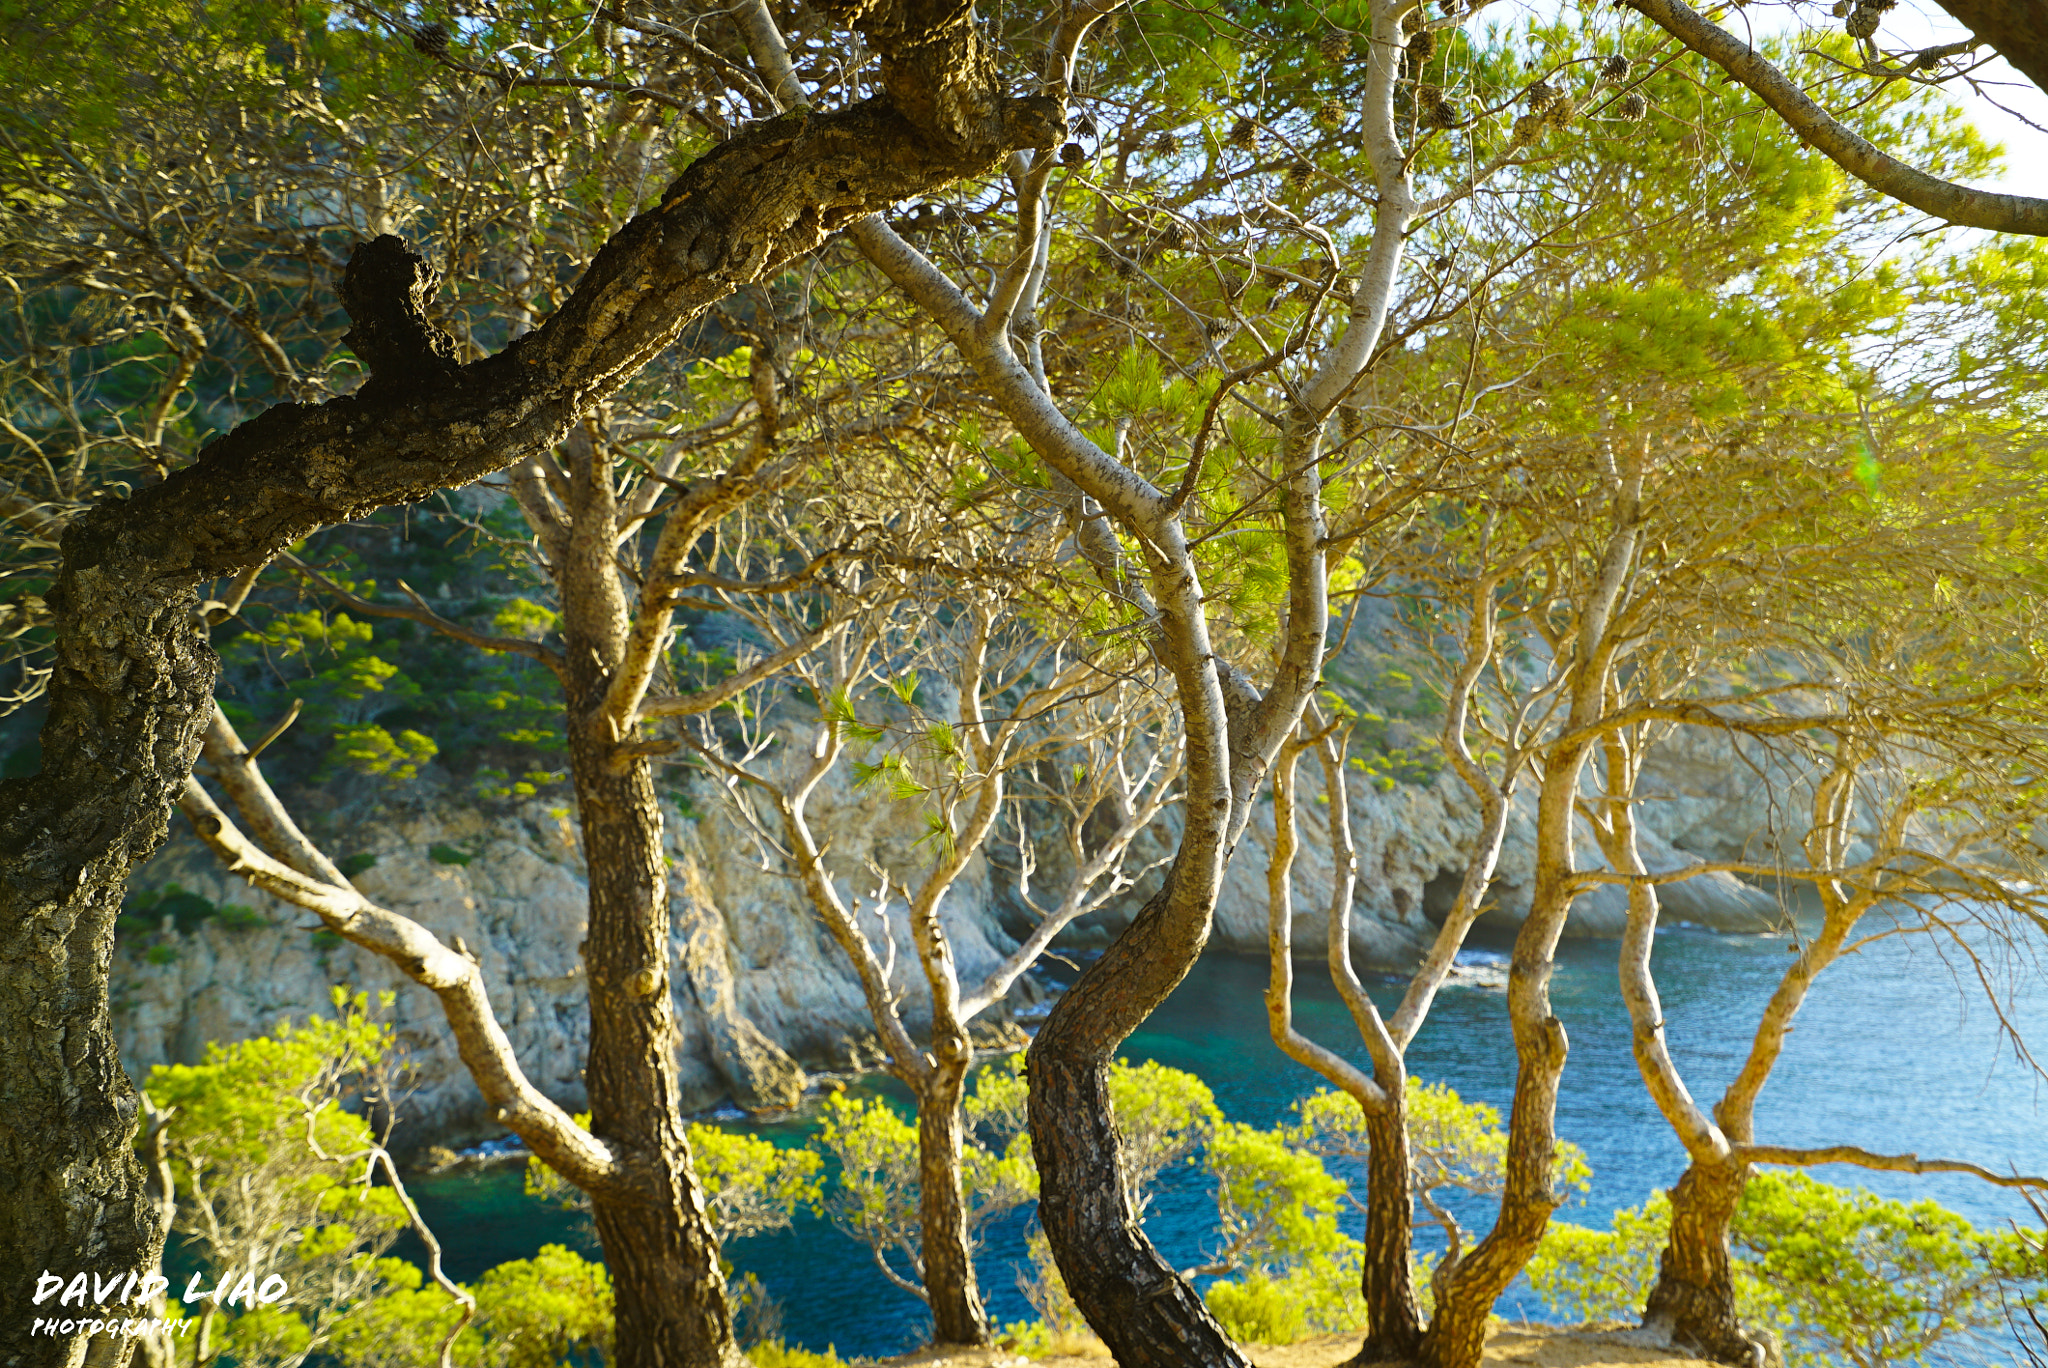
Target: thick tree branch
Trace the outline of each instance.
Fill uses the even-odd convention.
[[[372,379],[355,392],[319,405],[280,403],[223,436],[162,482],[72,519],[49,594],[56,646],[39,774],[0,783],[0,1029],[23,1042],[0,1081],[0,1160],[21,1200],[0,1207],[0,1284],[18,1287],[43,1267],[142,1266],[154,1261],[163,1239],[132,1152],[135,1091],[119,1070],[105,972],[127,874],[163,840],[210,718],[217,663],[196,619],[197,586],[267,560],[318,528],[475,480],[555,446],[579,416],[615,392],[711,304],[820,244],[845,224],[996,166],[1011,149],[1050,145],[1063,128],[1055,101],[1004,98],[967,0],[885,0],[846,8],[882,61],[884,93],[838,111],[792,114],[742,128],[696,161],[601,248],[559,310],[494,356],[451,368],[424,317],[425,265],[393,237],[364,245],[346,292]],[[25,1344],[26,1322],[0,1327],[0,1359]]]
[[[1960,226],[2031,235],[2048,235],[2048,200],[1977,189],[1945,181],[1906,165],[1841,124],[1752,46],[1724,30],[1680,0],[1622,0],[1739,81],[1771,107],[1797,135],[1850,174],[1884,194],[1925,213]],[[1974,7],[1965,0],[1947,7],[1966,11]],[[1989,1],[1974,8],[1991,9]]]
[[[476,959],[442,944],[431,932],[410,919],[375,904],[345,883],[339,886],[307,876],[262,852],[240,832],[195,779],[188,778],[180,805],[197,833],[228,869],[258,889],[316,914],[337,935],[386,959],[439,998],[460,1055],[498,1122],[522,1137],[543,1160],[584,1191],[601,1192],[619,1180],[620,1172],[608,1148],[529,1082],[491,1008]]]

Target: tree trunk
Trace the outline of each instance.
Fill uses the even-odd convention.
[[[1366,1112],[1369,1147],[1367,1182],[1367,1212],[1360,1288],[1368,1315],[1367,1335],[1354,1362],[1361,1364],[1414,1358],[1424,1334],[1413,1284],[1411,1259],[1413,1215],[1410,1144],[1406,1121],[1405,1095],[1389,1089],[1391,1105],[1377,1114]]]
[[[1210,927],[1205,903],[1181,907],[1174,895],[1188,853],[1185,847],[1165,883],[1126,931],[1060,1000],[1031,1047],[1028,1064],[1030,1130],[1041,1183],[1039,1214],[1070,1295],[1122,1368],[1247,1368],[1245,1360],[1187,1283],[1168,1265],[1136,1223],[1120,1172],[1120,1144],[1106,1087],[1112,1051],[1182,980],[1199,955]]]
[[[572,733],[571,753],[589,878],[589,930],[584,950],[592,1032],[586,1071],[592,1131],[620,1153],[633,1177],[620,1191],[592,1193],[595,1225],[615,1287],[616,1338],[620,1368],[723,1368],[738,1363],[716,1241],[694,1173],[677,1097],[676,1030],[669,985],[667,885],[660,816],[647,764],[639,758],[613,773],[614,746]]]
[[[627,753],[633,726],[621,730],[606,709],[609,686],[624,657],[631,617],[615,562],[618,516],[610,459],[579,430],[562,448],[569,466],[574,517],[564,553],[553,568],[563,613],[565,710],[588,882],[589,912],[584,954],[591,1025],[586,1077],[593,1133],[615,1149],[630,1176],[616,1188],[591,1192],[595,1225],[615,1287],[616,1345],[621,1368],[723,1368],[743,1362],[735,1345],[717,1243],[693,1169],[679,1102],[676,1057],[678,1034],[670,988],[668,878],[660,811],[646,757]]]
[[[56,654],[40,774],[0,784],[0,1284],[17,1298],[43,1271],[154,1268],[164,1233],[131,1148],[137,1100],[116,1059],[107,992],[115,918],[132,868],[157,848],[200,746],[218,664],[193,620],[199,584],[258,565],[316,529],[474,480],[556,442],[577,415],[604,399],[709,306],[855,220],[992,166],[1011,148],[1057,146],[1065,132],[1056,100],[1003,98],[990,51],[965,0],[855,7],[881,62],[887,93],[840,111],[754,123],[697,160],[602,249],[560,310],[505,352],[459,367],[450,341],[426,321],[435,274],[395,238],[381,237],[355,253],[341,291],[355,327],[347,339],[372,371],[357,392],[319,405],[280,403],[209,444],[192,466],[72,522],[50,593]],[[623,1363],[726,1362],[733,1354],[716,1279],[686,1274],[708,1239],[673,1105],[672,1030],[661,963],[649,949],[666,941],[664,892],[649,892],[652,926],[627,927],[606,890],[638,875],[600,873],[593,859],[593,1102],[600,1126],[615,1125],[647,1181],[639,1212],[615,1193],[597,1200],[607,1248],[635,1249],[672,1274],[646,1280],[618,1265]],[[645,768],[610,776],[612,738],[578,744],[578,789],[654,811]],[[35,1316],[0,1316],[0,1367],[76,1363],[84,1337],[29,1336]],[[653,965],[655,995],[599,1006],[617,987],[595,973],[634,975]],[[590,844],[633,847],[661,868],[659,846],[635,840]]]
[[[1564,1026],[1551,1012],[1548,991],[1556,946],[1574,897],[1571,825],[1586,751],[1584,743],[1550,757],[1539,796],[1537,820],[1537,868],[1531,910],[1516,938],[1507,1001],[1519,1065],[1509,1127],[1504,1188],[1499,1215],[1486,1237],[1434,1280],[1437,1306],[1418,1356],[1432,1368],[1478,1368],[1493,1306],[1536,1249],[1554,1209],[1555,1111],[1559,1084],[1569,1048]]]
[[[139,1098],[119,1066],[106,989],[117,915],[130,871],[165,839],[170,805],[192,766],[210,709],[215,660],[194,625],[197,575],[178,575],[162,529],[121,527],[119,505],[80,518],[64,537],[66,563],[48,599],[59,621],[41,774],[0,784],[0,1288],[6,1289],[7,1311],[0,1319],[0,1364],[21,1368],[77,1364],[86,1350],[85,1336],[30,1336],[37,1316],[100,1318],[105,1312],[29,1302],[40,1274],[154,1270],[160,1258],[165,1227],[132,1148]]]
[[[978,1293],[968,1231],[962,1181],[964,1134],[961,1106],[973,1049],[966,1032],[955,1023],[942,1039],[933,1040],[934,1066],[919,1097],[918,1119],[921,1245],[926,1290],[934,1322],[935,1344],[980,1345],[989,1342],[987,1315]]]
[[[1672,1222],[1668,1243],[1661,1257],[1659,1275],[1646,1304],[1643,1326],[1666,1333],[1673,1347],[1690,1349],[1719,1362],[1755,1368],[1778,1362],[1772,1344],[1745,1331],[1736,1316],[1729,1231],[1748,1176],[1748,1165],[1732,1160],[1710,1165],[1694,1160],[1671,1191]]]

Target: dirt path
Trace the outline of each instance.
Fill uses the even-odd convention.
[[[1706,1361],[1633,1342],[1636,1332],[1621,1330],[1522,1328],[1501,1326],[1489,1336],[1484,1362],[1490,1368],[1627,1368],[1632,1365],[1658,1365],[1662,1368],[1716,1368]],[[1034,1361],[1002,1350],[961,1351],[929,1350],[883,1361],[890,1368],[1110,1368],[1108,1356],[1048,1358]],[[1336,1368],[1356,1354],[1360,1337],[1349,1334],[1319,1337],[1287,1346],[1246,1346],[1256,1368]]]

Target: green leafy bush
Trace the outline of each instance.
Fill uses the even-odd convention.
[[[756,1344],[747,1351],[756,1368],[845,1368],[845,1363],[837,1356],[835,1347],[830,1346],[822,1353],[787,1346],[778,1340]]]
[[[1932,1201],[1903,1202],[1826,1184],[1802,1174],[1765,1172],[1751,1177],[1731,1231],[1739,1315],[1780,1335],[1788,1364],[1815,1367],[1841,1362],[1872,1368],[1923,1363],[1954,1354],[1956,1346],[2006,1325],[2009,1309],[2048,1305],[2048,1274],[2020,1234],[2010,1231],[1983,1231]],[[1660,1193],[1638,1208],[1617,1212],[1612,1233],[1554,1223],[1526,1273],[1534,1289],[1556,1313],[1591,1318],[1634,1317],[1647,1297],[1670,1226],[1669,1199]]]
[[[486,1271],[471,1290],[478,1312],[454,1342],[454,1359],[463,1368],[554,1368],[566,1362],[609,1361],[613,1356],[614,1293],[606,1268],[563,1246],[546,1244],[533,1259],[509,1261]],[[419,1268],[400,1260],[382,1259],[375,1263],[383,1291],[341,1327],[327,1351],[345,1368],[412,1368],[435,1361],[439,1346],[459,1319],[459,1306],[440,1286],[426,1286]]]
[[[288,1303],[255,1307],[206,1304],[198,1309],[242,1368],[297,1363],[372,1299],[379,1282],[376,1259],[409,1219],[393,1188],[370,1183],[368,1164],[381,1142],[368,1121],[345,1106],[356,1093],[389,1093],[385,1073],[395,1042],[389,1027],[372,1018],[369,997],[335,989],[336,1016],[280,1025],[269,1035],[230,1046],[209,1045],[200,1064],[156,1066],[143,1089],[162,1126],[159,1142],[178,1186],[177,1226],[212,1284],[227,1276],[282,1277],[294,1293]]]

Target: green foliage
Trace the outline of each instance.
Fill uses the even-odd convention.
[[[1274,1274],[1258,1268],[1238,1280],[1217,1281],[1203,1293],[1205,1303],[1230,1335],[1241,1342],[1283,1345],[1313,1335],[1361,1331],[1368,1323],[1359,1287],[1360,1271],[1356,1244],[1340,1258],[1321,1257]]]
[[[462,1368],[556,1368],[567,1361],[609,1361],[613,1356],[613,1288],[605,1268],[560,1245],[545,1245],[533,1259],[509,1261],[485,1272],[470,1291],[476,1302],[476,1315],[455,1340],[453,1361]],[[346,1368],[412,1368],[435,1361],[439,1346],[460,1316],[456,1302],[439,1286],[426,1286],[419,1268],[400,1260],[382,1259],[375,1264],[382,1292],[343,1324],[327,1351]]]
[[[1539,1248],[1524,1270],[1525,1276],[1552,1312],[1577,1320],[1627,1320],[1639,1316],[1656,1281],[1658,1260],[1669,1235],[1670,1205],[1667,1194],[1659,1191],[1640,1207],[1616,1210],[1611,1231],[1600,1231],[1561,1221],[1550,1222]]]
[[[714,1229],[721,1243],[787,1227],[798,1210],[819,1211],[822,1202],[821,1157],[809,1149],[779,1147],[757,1136],[692,1122],[686,1132],[699,1185]],[[588,1197],[564,1181],[536,1155],[527,1159],[524,1182],[527,1194],[573,1209],[588,1209]],[[580,1113],[573,1118],[578,1126],[589,1127],[589,1113]]]
[[[1358,1283],[1362,1246],[1337,1227],[1337,1210],[1349,1195],[1346,1183],[1327,1172],[1318,1156],[1293,1146],[1288,1130],[1263,1131],[1228,1123],[1211,1134],[1206,1147],[1206,1166],[1217,1179],[1218,1249],[1209,1262],[1209,1270],[1238,1276],[1212,1284],[1203,1294],[1206,1304],[1236,1339],[1284,1345],[1307,1335],[1359,1329],[1366,1320]]]
[[[892,1250],[915,1269],[921,1228],[919,1213],[919,1148],[917,1128],[882,1098],[858,1098],[841,1091],[828,1097],[818,1143],[836,1159],[840,1170],[824,1207],[837,1228],[870,1249],[891,1279],[908,1288],[916,1279],[896,1271],[887,1259]],[[970,1140],[963,1146],[961,1179],[969,1231],[1037,1196],[1037,1179],[1027,1138],[1019,1132],[998,1149]],[[982,1108],[967,1102],[969,1117],[994,1118],[1008,1105],[1010,1086],[999,1070],[987,1070],[976,1079],[977,1094],[991,1079],[998,1096]]]
[[[200,1065],[157,1065],[143,1087],[155,1109],[171,1114],[162,1142],[179,1190],[178,1227],[214,1282],[228,1274],[280,1275],[295,1294],[290,1302],[265,1307],[219,1308],[220,1332],[245,1366],[290,1362],[319,1345],[375,1290],[374,1260],[409,1219],[393,1189],[373,1184],[367,1162],[380,1143],[367,1121],[343,1106],[354,1091],[382,1091],[394,1040],[389,1027],[371,1017],[369,996],[334,989],[335,1017],[281,1022],[272,1034],[229,1046],[209,1045]]]
[[[245,904],[217,904],[172,882],[157,889],[133,889],[124,903],[123,911],[116,921],[117,932],[125,936],[143,935],[157,930],[163,918],[169,917],[178,933],[191,934],[210,922],[234,930],[251,929],[271,925],[269,921]],[[169,947],[153,946],[147,955]],[[151,962],[163,963],[169,960],[152,958]]]
[[[1449,1220],[1436,1199],[1446,1189],[1482,1196],[1498,1196],[1504,1186],[1507,1139],[1498,1110],[1484,1103],[1466,1103],[1449,1085],[1427,1084],[1409,1077],[1405,1104],[1412,1158],[1411,1175],[1413,1193],[1440,1223]],[[1289,1141],[1317,1155],[1365,1160],[1370,1151],[1369,1133],[1360,1104],[1340,1091],[1320,1089],[1295,1107],[1300,1122],[1288,1132]],[[1555,1189],[1560,1202],[1571,1192],[1589,1191],[1591,1171],[1583,1150],[1569,1141],[1558,1141],[1555,1165]]]
[[[406,728],[395,737],[379,724],[367,723],[337,729],[329,753],[329,766],[367,777],[383,778],[397,784],[416,778],[421,768],[439,754],[436,743],[421,733]]]
[[[714,1227],[722,1242],[789,1226],[798,1209],[819,1212],[823,1200],[820,1156],[807,1149],[778,1147],[760,1137],[693,1123],[687,1130],[694,1163]]]
[[[435,742],[420,731],[402,728],[395,735],[372,716],[404,708],[420,697],[423,691],[398,667],[372,651],[375,628],[345,615],[310,611],[278,613],[264,629],[247,631],[233,639],[222,651],[224,669],[247,674],[266,668],[283,681],[287,697],[304,705],[299,727],[311,738],[326,738],[325,768],[329,774],[346,772],[401,783],[412,780],[439,751]],[[230,699],[223,706],[239,727],[257,725],[257,717]]]
[[[845,1363],[837,1356],[835,1347],[830,1346],[822,1353],[787,1346],[778,1339],[753,1345],[746,1351],[756,1368],[845,1368]]]
[[[1122,1166],[1132,1211],[1141,1218],[1151,1199],[1151,1183],[1168,1165],[1192,1157],[1223,1122],[1209,1087],[1196,1076],[1149,1061],[1134,1066],[1121,1059],[1108,1072],[1108,1091],[1122,1141]]]
[[[1318,1155],[1290,1146],[1288,1134],[1231,1123],[1217,1127],[1206,1142],[1206,1165],[1217,1180],[1218,1236],[1220,1247],[1209,1260],[1217,1272],[1261,1271],[1332,1259],[1351,1249],[1354,1243],[1337,1228],[1337,1213],[1347,1194],[1347,1184],[1327,1172]]]
[[[437,864],[465,867],[473,862],[475,855],[443,843],[437,843],[430,847],[429,856]]]
[[[1738,1310],[1745,1320],[1774,1329],[1784,1342],[1788,1363],[1813,1368],[1839,1362],[1874,1368],[1942,1361],[1974,1335],[2004,1327],[2008,1307],[2048,1306],[2048,1275],[2021,1234],[1982,1230],[1930,1200],[1904,1202],[1823,1183],[1800,1173],[1766,1173],[1750,1178],[1732,1230]],[[1617,1212],[1612,1233],[1554,1223],[1526,1272],[1532,1285],[1550,1308],[1565,1315],[1603,1317],[1636,1315],[1656,1277],[1657,1260],[1669,1235],[1670,1200],[1660,1193],[1641,1207]]]
[[[1983,1231],[1932,1201],[1901,1202],[1825,1184],[1799,1173],[1763,1173],[1750,1179],[1732,1234],[1748,1275],[1747,1298],[1766,1322],[1780,1326],[1792,1362],[1818,1366],[1837,1354],[1862,1368],[1923,1362],[1947,1341],[2005,1325],[2006,1304],[2048,1306],[2048,1276],[2016,1231]]]

